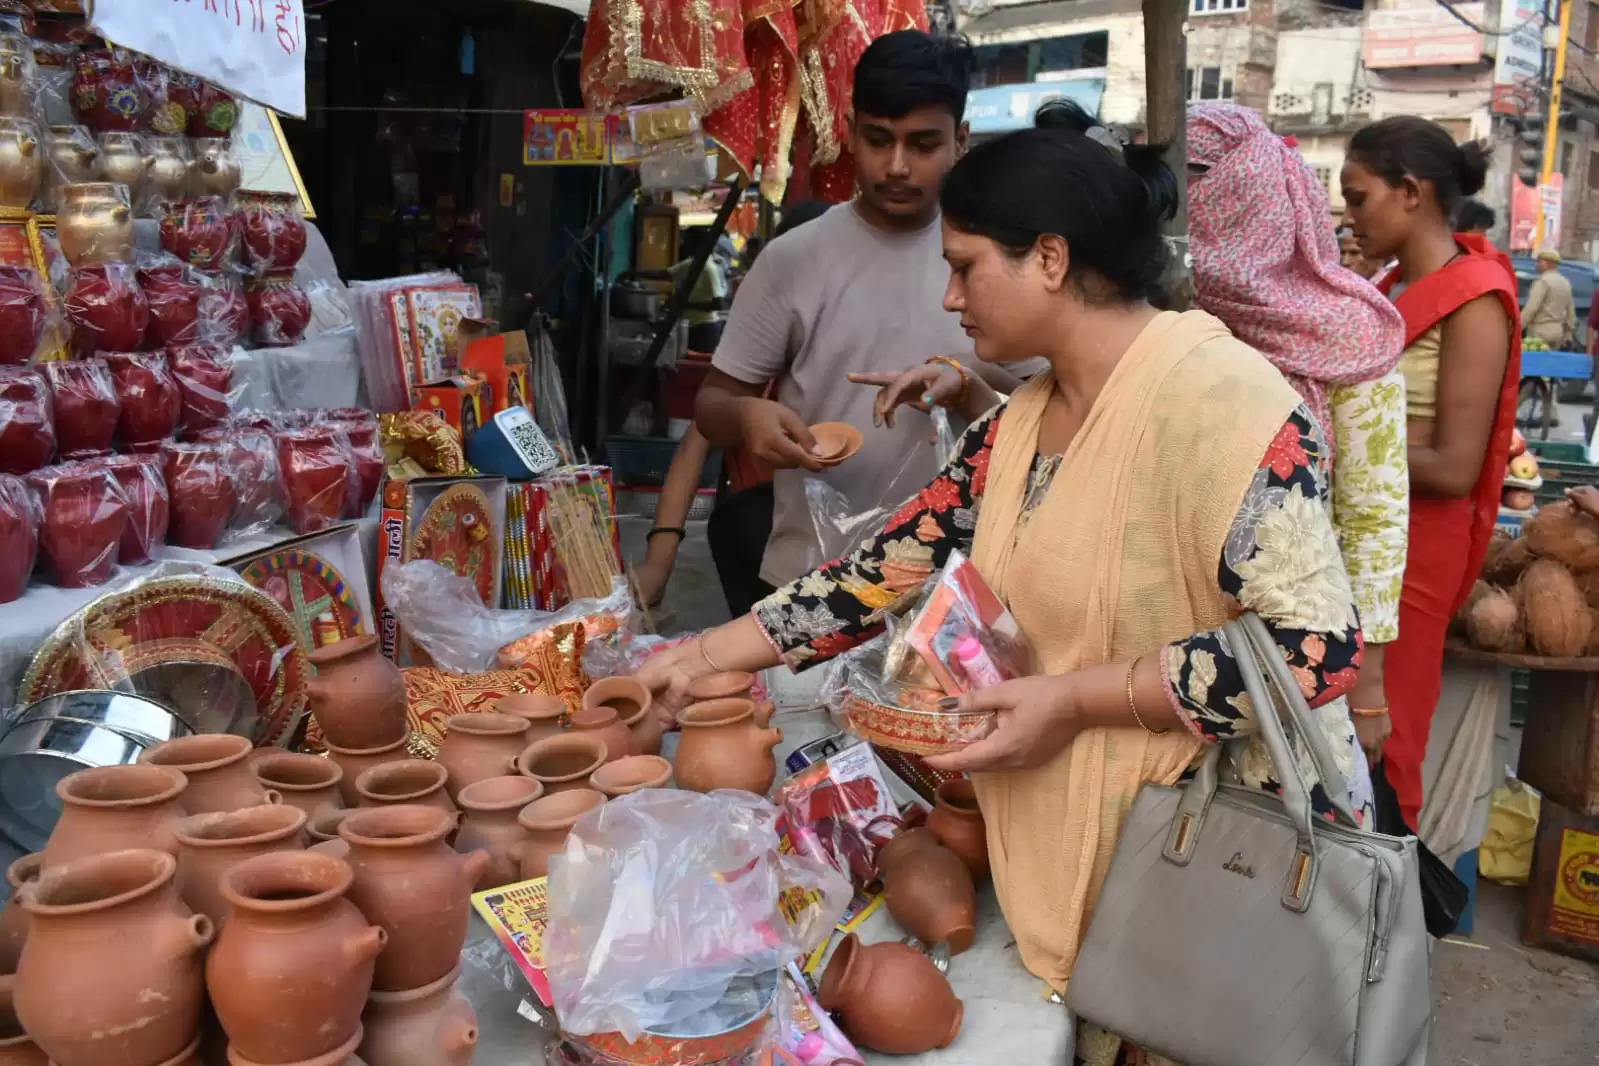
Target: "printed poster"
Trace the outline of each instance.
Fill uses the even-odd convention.
[[[501,946],[512,959],[542,1004],[546,1009],[553,1006],[551,990],[543,966],[542,939],[547,923],[547,878],[542,877],[476,893],[471,896],[472,905],[494,933]]]
[[[578,109],[544,109],[526,111],[524,117],[524,164],[531,166],[587,166],[604,165],[609,161],[611,136],[614,120],[605,114]]]

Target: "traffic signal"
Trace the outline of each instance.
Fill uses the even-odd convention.
[[[1530,122],[1520,129],[1516,136],[1516,173],[1518,178],[1528,186],[1536,188],[1541,178],[1545,150],[1544,141],[1544,130],[1542,122]]]

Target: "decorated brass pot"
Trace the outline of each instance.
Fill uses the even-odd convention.
[[[154,156],[147,154],[137,135],[123,132],[107,132],[100,135],[98,163],[99,177],[105,181],[121,184],[127,187],[132,204],[141,202],[150,170],[154,162]]]
[[[27,208],[36,194],[40,178],[40,156],[36,131],[33,123],[24,119],[0,116],[0,208]]]
[[[36,75],[32,44],[28,37],[20,34],[0,34],[0,115],[29,118],[33,113],[32,99]]]
[[[48,149],[50,161],[61,184],[81,183],[94,181],[97,175],[96,160],[99,151],[86,127],[77,125],[53,125],[48,128]]]
[[[241,168],[228,140],[221,138],[199,138],[194,141],[194,156],[189,169],[191,194],[195,196],[216,195],[229,198],[242,182]]]
[[[182,141],[176,137],[150,137],[145,140],[152,159],[148,174],[149,190],[153,198],[160,201],[178,201],[184,199],[188,178],[188,162],[185,158]]]
[[[117,183],[92,182],[68,185],[62,188],[58,210],[57,229],[62,252],[73,267],[116,262],[131,262],[133,246],[133,220],[126,187]]]

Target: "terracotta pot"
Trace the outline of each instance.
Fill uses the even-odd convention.
[[[242,182],[241,166],[233,152],[230,142],[223,136],[193,141],[194,154],[190,164],[190,191],[196,197],[215,196],[229,199]]]
[[[350,455],[338,437],[336,429],[320,428],[282,431],[274,435],[280,478],[287,501],[290,525],[299,533],[318,531],[341,520],[347,504],[352,480],[356,475]]]
[[[181,396],[180,426],[187,434],[196,434],[225,424],[230,411],[230,392],[232,384],[232,369],[219,345],[192,345],[168,347],[168,354]]]
[[[132,268],[122,263],[84,265],[73,269],[70,286],[64,297],[64,308],[72,324],[72,348],[81,354],[103,351],[125,351],[137,349],[142,343],[149,319],[149,306],[135,279]]]
[[[123,444],[138,444],[164,440],[173,435],[180,412],[181,396],[165,355],[158,352],[119,352],[99,353],[112,375],[119,405],[116,439]]]
[[[404,991],[373,991],[362,1019],[367,1033],[359,1049],[368,1062],[385,1066],[470,1066],[474,1061],[478,1033],[476,1013],[467,999],[454,988],[461,969],[459,962],[449,974],[421,988]]]
[[[595,735],[563,734],[533,742],[519,754],[513,764],[516,773],[539,780],[547,794],[585,788],[590,775],[608,760],[604,740]]]
[[[136,205],[142,202],[154,156],[147,153],[136,137],[131,133],[111,131],[102,133],[98,139],[99,149],[97,160],[98,178],[125,186],[132,204]]]
[[[404,759],[375,766],[362,772],[356,779],[356,789],[361,807],[406,804],[428,806],[455,815],[457,810],[446,789],[447,771],[439,762],[419,759]]]
[[[184,157],[185,150],[180,138],[173,136],[148,137],[146,142],[150,152],[151,162],[148,172],[148,195],[151,202],[178,201],[184,197],[188,180],[188,162]]]
[[[283,804],[304,811],[309,818],[344,808],[339,785],[344,777],[341,766],[330,759],[307,754],[275,752],[251,760],[251,771],[263,788],[275,791],[281,796]],[[320,839],[327,839],[337,835],[331,831]]]
[[[366,1066],[366,1062],[354,1053],[364,1037],[364,1030],[358,1029],[357,1034],[334,1051],[327,1054],[293,1063],[279,1064],[263,1064],[247,1058],[230,1047],[227,1051],[227,1066]]]
[[[725,787],[742,789],[764,796],[770,789],[777,770],[771,751],[782,739],[782,730],[758,727],[754,721],[755,707],[751,700],[731,698],[692,704],[678,715],[682,733],[677,750],[675,774],[678,787],[703,792]]]
[[[188,816],[173,825],[178,844],[178,882],[180,895],[191,910],[205,915],[220,925],[228,910],[219,885],[225,873],[240,862],[270,852],[303,850],[306,813],[293,806],[267,804],[225,812],[214,812]]]
[[[124,564],[137,564],[149,561],[155,548],[165,542],[170,518],[169,497],[165,479],[159,463],[151,456],[114,456],[101,461],[118,482],[128,503],[130,511],[119,545],[118,561]]]
[[[36,881],[42,868],[42,854],[33,853],[15,860],[6,870],[6,879],[12,890],[11,898],[0,914],[0,973],[9,974],[15,973],[28,932],[28,917],[26,911],[17,900],[24,886]],[[6,1004],[9,1009],[9,988],[6,992]],[[0,1054],[0,1066],[4,1065],[4,1057]]]
[[[697,678],[690,683],[687,689],[688,698],[694,702],[703,702],[715,699],[734,698],[749,698],[755,679],[754,673],[742,671],[721,671]]]
[[[50,389],[50,405],[53,410],[56,447],[65,458],[83,452],[103,452],[111,447],[120,411],[114,380],[104,360],[53,360],[43,364]]]
[[[958,954],[970,947],[975,936],[976,908],[975,891],[970,873],[958,855],[946,847],[925,827],[904,831],[880,847],[876,859],[888,910],[897,923],[926,944],[947,943],[952,954]]]
[[[495,712],[521,718],[529,723],[529,729],[524,739],[529,743],[561,733],[567,709],[565,702],[559,698],[540,692],[528,693],[515,693],[502,697],[493,705]]]
[[[612,677],[596,681],[583,693],[583,710],[610,708],[630,733],[635,754],[659,754],[665,726],[651,713],[652,697],[647,687],[632,677]]]
[[[49,1059],[24,1030],[14,1006],[14,993],[11,981],[0,982],[0,1066],[47,1066]]]
[[[387,467],[383,449],[377,438],[378,428],[375,422],[371,424],[340,420],[338,424],[343,430],[354,454],[358,487],[356,495],[346,517],[355,518],[363,517],[370,508],[382,483]]]
[[[255,270],[263,273],[293,271],[306,249],[306,228],[300,213],[300,200],[298,194],[241,190],[237,196],[239,224],[248,263]]]
[[[892,942],[864,945],[852,932],[838,945],[824,973],[817,999],[822,1008],[839,1013],[846,1034],[860,1047],[890,1054],[917,1054],[949,1046],[958,1036],[963,1018],[963,1004],[955,995],[948,981],[927,956],[905,944]]]
[[[42,514],[38,544],[51,565],[56,585],[72,589],[102,584],[109,578],[130,510],[119,484],[108,470],[86,463],[70,463],[38,470],[26,477],[40,504]]]
[[[324,810],[310,817],[307,823],[307,833],[314,845],[335,841],[343,843],[338,834],[338,828],[342,821],[359,808],[343,807],[329,810]]]
[[[40,856],[45,868],[118,849],[131,842],[177,854],[173,825],[186,814],[183,804],[189,781],[183,773],[167,766],[120,765],[77,771],[58,782],[55,789],[63,810]]]
[[[507,766],[530,742],[525,738],[531,725],[526,720],[505,714],[486,712],[453,715],[444,722],[445,734],[439,748],[437,760],[448,773],[447,787],[452,798],[457,798],[462,788],[475,782],[505,774]]]
[[[245,281],[245,295],[249,306],[252,335],[257,345],[263,347],[278,347],[291,346],[299,342],[311,319],[311,309],[308,297],[289,273],[271,274]]]
[[[526,839],[527,834],[516,817],[521,809],[543,795],[543,786],[536,780],[519,776],[498,776],[477,781],[462,789],[456,800],[464,813],[454,843],[457,852],[468,853],[475,849],[482,849],[490,855],[490,862],[475,885],[479,891],[502,886],[519,880],[519,847]]]
[[[37,556],[38,536],[41,514],[39,502],[25,481],[8,474],[0,474],[0,604],[19,599],[25,591]]]
[[[5,412],[0,418],[0,473],[25,474],[47,465],[55,449],[56,437],[51,389],[44,375],[32,367],[16,366],[0,366],[0,409]]]
[[[31,930],[14,986],[17,1014],[36,1043],[60,1066],[107,1066],[111,1064],[162,1063],[185,1051],[199,1032],[204,995],[201,957],[215,930],[208,917],[192,914],[179,900],[175,885],[176,860],[166,852],[143,849],[110,852],[47,868],[21,899],[31,918]],[[107,963],[107,950],[122,945],[114,966]]]
[[[672,776],[672,764],[658,755],[644,754],[626,757],[605,764],[590,775],[590,786],[611,798],[650,788],[666,788]]]
[[[226,265],[236,236],[236,231],[224,200],[217,195],[192,200],[166,204],[159,228],[162,248],[187,264],[205,270],[217,270]]]
[[[985,822],[978,805],[974,787],[969,779],[962,778],[945,782],[939,786],[935,794],[935,807],[927,819],[926,826],[942,844],[961,858],[976,884],[980,884],[990,876]]]
[[[272,1064],[299,1061],[336,1051],[361,1029],[361,1014],[371,985],[374,963],[389,938],[382,928],[371,924],[345,896],[354,878],[349,865],[337,859],[313,852],[287,852],[260,856],[233,866],[223,879],[220,890],[229,908],[229,918],[206,962],[207,988],[231,1048],[249,1059]]]
[[[347,806],[353,807],[359,804],[361,798],[355,784],[358,777],[368,769],[385,764],[407,759],[408,735],[393,743],[365,749],[344,749],[331,744],[327,745],[329,758],[341,767],[343,774],[339,787],[342,798]]]
[[[545,796],[524,807],[518,815],[518,820],[527,833],[528,839],[519,847],[520,875],[523,880],[547,875],[550,858],[564,849],[565,842],[575,824],[586,814],[607,802],[606,794],[590,789],[582,788]]]
[[[318,673],[307,685],[310,708],[327,744],[349,751],[383,748],[405,740],[408,734],[407,701],[404,677],[392,661],[383,656],[376,635],[366,633],[312,650],[308,657]]]
[[[144,268],[138,271],[137,277],[149,308],[150,315],[146,333],[147,344],[151,346],[190,345],[199,341],[199,302],[202,292],[202,286],[191,277],[189,268],[179,264]]]
[[[249,328],[249,307],[241,279],[231,271],[223,270],[208,273],[197,269],[196,273],[202,289],[198,307],[200,332],[212,343],[230,346],[241,343],[245,338]]]
[[[356,811],[339,826],[340,837],[349,845],[354,882],[348,896],[369,920],[387,930],[389,942],[377,961],[372,988],[384,991],[415,989],[441,979],[457,965],[468,927],[470,893],[490,861],[489,853],[479,850],[462,856],[451,849],[445,839],[455,827],[456,817],[438,809],[411,805],[395,805]]]
[[[46,324],[48,307],[37,272],[26,266],[0,266],[0,364],[26,364],[38,353],[39,342]]]
[[[607,706],[581,709],[571,717],[570,726],[573,733],[580,736],[585,735],[596,737],[605,745],[607,762],[638,753],[631,731],[621,722],[615,710]]]
[[[164,742],[145,751],[140,758],[140,764],[172,767],[183,772],[189,783],[183,797],[183,805],[192,814],[226,811],[269,803],[281,803],[280,795],[261,786],[250,769],[249,760],[253,747],[248,738],[225,734],[209,734],[184,737]]]
[[[133,258],[133,217],[126,191],[111,182],[90,182],[65,185],[61,190],[57,218],[57,232],[62,253],[73,268],[108,263],[128,264]],[[133,343],[106,346],[116,350],[137,348],[137,338]]]
[[[171,518],[170,543],[188,548],[207,549],[215,547],[227,527],[234,501],[232,482],[227,469],[227,456],[223,445],[211,443],[169,443],[163,447],[166,482],[171,498]]]
[[[0,116],[0,207],[25,210],[32,203],[40,185],[42,156],[40,151],[36,126],[26,118]],[[4,67],[0,65],[0,88],[4,85],[3,75]]]

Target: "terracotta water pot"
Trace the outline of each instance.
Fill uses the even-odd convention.
[[[233,866],[220,885],[230,914],[207,960],[206,977],[212,1005],[233,1049],[251,1060],[270,1063],[295,1062],[336,1051],[361,1029],[361,1015],[371,984],[375,960],[387,943],[387,932],[369,922],[346,896],[354,878],[350,867],[339,859],[312,852],[287,852],[256,857]]]
[[[307,814],[294,806],[267,804],[230,811],[195,814],[180,820],[173,829],[179,844],[178,892],[192,911],[202,913],[220,925],[228,911],[220,883],[227,872],[242,861],[271,852],[298,851],[304,848]]]
[[[276,752],[251,760],[251,770],[263,788],[278,791],[284,805],[298,808],[312,818],[329,811],[341,809],[343,805],[340,787],[343,777],[343,768],[330,759],[307,754],[284,752]]]
[[[37,499],[25,481],[12,475],[0,473],[0,604],[19,599],[25,591],[36,560],[41,509]]]
[[[291,1063],[264,1064],[245,1057],[235,1049],[230,1047],[227,1052],[227,1066],[366,1066],[365,1062],[355,1054],[364,1038],[364,1030],[358,1027],[357,1034],[334,1051],[320,1056]]]
[[[118,482],[128,503],[130,511],[119,545],[118,561],[124,564],[136,564],[149,561],[155,548],[165,543],[170,520],[170,498],[161,462],[154,456],[122,455],[100,460]]]
[[[182,772],[163,765],[119,765],[77,771],[58,782],[55,789],[63,810],[40,856],[46,868],[81,858],[121,849],[130,842],[176,854],[177,844],[172,827],[184,814],[188,779]]]
[[[575,735],[596,737],[605,745],[607,762],[638,753],[631,732],[620,720],[616,711],[607,705],[602,707],[581,709],[571,717],[570,728]]]
[[[254,269],[266,273],[292,271],[303,255],[307,243],[306,227],[302,216],[300,198],[296,193],[280,193],[252,190],[240,190],[236,198],[237,216],[247,260]]]
[[[742,789],[764,796],[770,789],[777,770],[771,750],[783,740],[781,729],[758,727],[755,721],[755,705],[749,699],[727,698],[692,704],[678,715],[682,733],[676,754],[675,775],[678,787],[703,792],[724,788]]]
[[[935,792],[935,808],[928,816],[926,825],[944,846],[955,852],[966,866],[975,884],[982,884],[990,875],[985,822],[978,805],[974,787],[969,779],[963,778],[944,782]]]
[[[519,754],[513,764],[516,773],[539,780],[547,794],[585,788],[590,775],[608,760],[605,741],[596,735],[572,733],[548,737],[531,744]]]
[[[163,1063],[185,1051],[199,1032],[204,997],[202,956],[215,931],[209,918],[191,913],[180,901],[175,884],[176,860],[164,851],[137,849],[110,852],[47,868],[21,898],[31,918],[30,934],[15,982],[15,1006],[25,1029],[58,1066],[110,1066],[114,1064]]]
[[[14,992],[10,982],[0,983],[0,1066],[47,1066],[48,1058],[25,1031],[16,1013],[14,1003]]]
[[[528,744],[529,721],[501,713],[485,712],[454,715],[445,721],[445,734],[438,750],[438,761],[448,772],[448,791],[456,799],[463,788],[475,782],[504,775],[508,765]]]
[[[488,852],[491,860],[475,886],[479,891],[519,881],[520,864],[515,849],[525,841],[527,833],[516,817],[521,809],[543,795],[543,787],[537,780],[520,776],[498,776],[477,781],[463,788],[456,799],[464,814],[454,842],[457,852],[466,853],[479,849]]]
[[[567,709],[566,703],[559,698],[542,692],[528,693],[515,693],[502,697],[493,705],[496,712],[524,719],[529,722],[529,729],[524,739],[528,743],[561,733]]]
[[[352,807],[359,805],[361,798],[356,788],[356,780],[368,769],[388,763],[404,760],[408,758],[407,746],[408,736],[392,743],[372,748],[358,749],[344,749],[328,743],[328,757],[342,769],[343,775],[339,785],[341,795],[346,805]]]
[[[433,807],[454,816],[458,810],[446,790],[447,772],[439,762],[417,759],[405,759],[377,765],[358,774],[355,785],[361,807],[407,804]]]
[[[517,817],[529,838],[519,847],[520,873],[523,880],[547,875],[549,859],[562,850],[573,826],[586,814],[607,802],[607,797],[600,792],[585,788],[548,795],[524,807]]]
[[[889,912],[896,922],[926,944],[947,943],[952,954],[958,954],[970,947],[975,936],[976,908],[975,891],[970,873],[958,855],[942,845],[929,829],[918,828],[904,831],[880,847],[876,859]]]
[[[457,965],[468,927],[470,893],[491,860],[486,850],[459,855],[445,841],[457,823],[455,816],[435,808],[412,805],[396,805],[360,810],[346,818],[339,828],[340,837],[350,846],[349,862],[355,877],[348,896],[369,920],[387,930],[390,942],[377,959],[373,988],[384,991],[415,989],[441,979]]]
[[[664,727],[651,713],[652,696],[649,689],[634,677],[613,677],[594,681],[582,696],[582,709],[588,711],[610,708],[630,733],[634,750],[626,754],[659,754]],[[613,758],[623,757],[614,753]]]
[[[824,1009],[840,1013],[846,1034],[860,1047],[890,1054],[918,1054],[951,1045],[959,1033],[963,1017],[963,1006],[946,979],[927,956],[903,943],[893,942],[864,945],[853,932],[838,945],[823,976],[817,1000]]]
[[[229,474],[225,445],[218,443],[168,443],[163,446],[165,480],[170,497],[170,542],[179,546],[198,549],[209,549],[216,546],[227,526],[234,502],[233,485]]]
[[[743,671],[720,671],[694,679],[687,688],[687,695],[692,702],[703,702],[715,699],[734,698],[749,698],[755,681],[755,674]]]
[[[590,783],[593,788],[612,798],[649,788],[662,788],[667,786],[672,774],[672,764],[660,756],[647,754],[626,757],[605,764],[591,774]]]
[[[152,747],[141,755],[139,763],[173,768],[183,772],[190,782],[181,802],[190,814],[236,810],[242,807],[281,802],[281,795],[262,787],[251,770],[249,760],[253,747],[248,738],[226,734],[208,734],[177,738]]]
[[[407,991],[373,991],[362,1019],[367,1033],[359,1049],[368,1062],[385,1066],[470,1066],[474,1061],[478,1033],[476,1012],[466,998],[454,988],[461,969],[458,962],[449,974],[425,986]]]
[[[318,673],[306,686],[311,711],[328,745],[352,751],[379,748],[406,740],[409,729],[407,719],[407,697],[403,675],[394,663],[382,655],[376,634],[363,634],[327,645],[310,652],[309,658]]]
[[[15,974],[27,936],[28,926],[27,912],[17,900],[24,886],[36,881],[42,868],[42,854],[33,853],[15,860],[6,870],[6,879],[12,891],[11,899],[0,913],[0,974]],[[0,1066],[4,1065],[4,1059],[0,1056]]]

